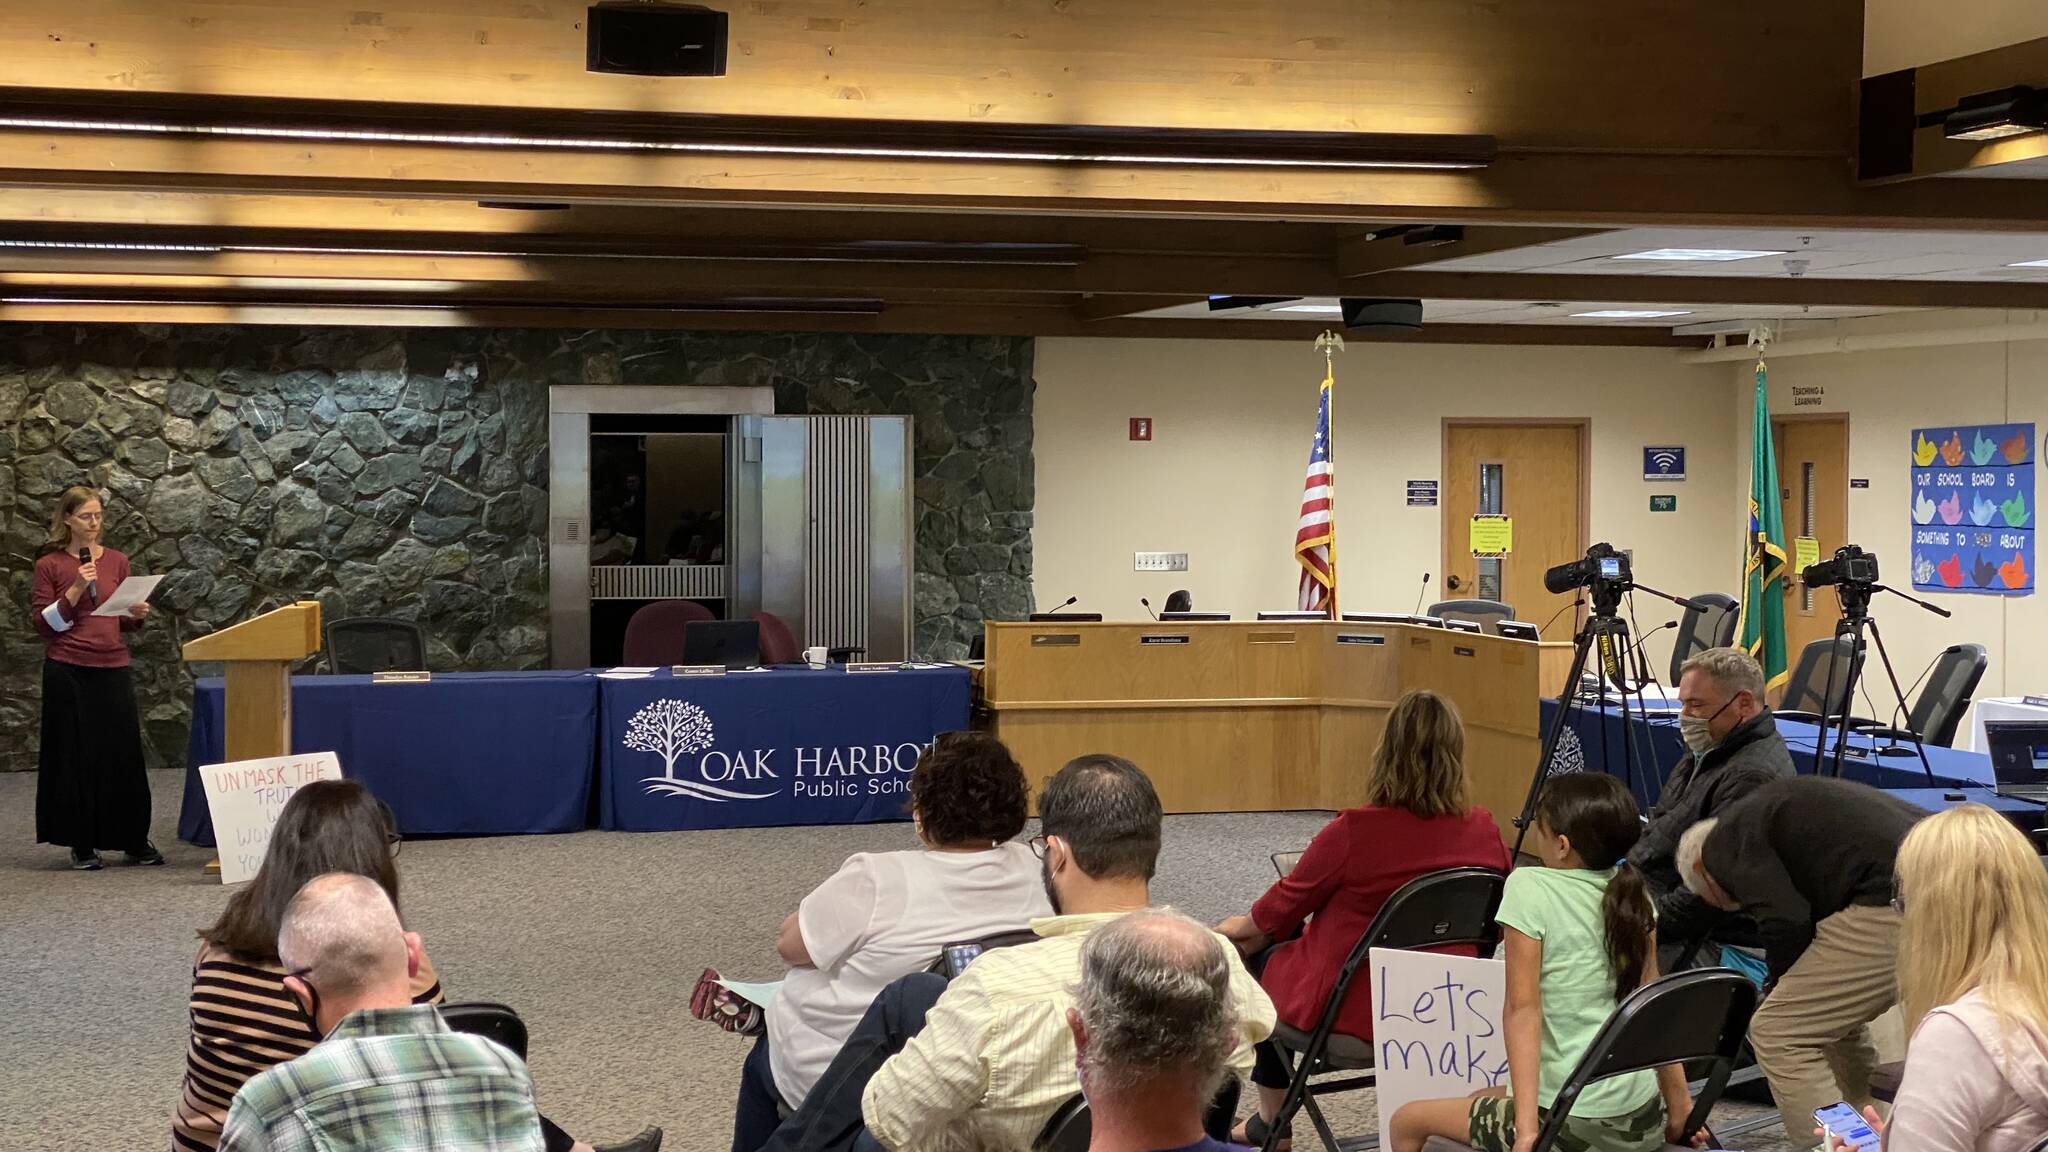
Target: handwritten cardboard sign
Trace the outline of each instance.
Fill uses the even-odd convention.
[[[1389,1126],[1396,1109],[1411,1100],[1466,1096],[1481,1088],[1509,1083],[1505,1031],[1505,965],[1502,961],[1391,949],[1372,949],[1367,962],[1372,985],[1380,1147],[1393,1147]]]
[[[299,787],[317,780],[341,780],[343,776],[338,757],[332,751],[205,765],[199,770],[213,824],[224,885],[251,880],[262,863],[272,831],[284,804]]]

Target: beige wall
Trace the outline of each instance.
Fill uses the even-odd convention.
[[[1100,611],[1109,619],[1143,619],[1142,595],[1156,607],[1177,586],[1192,589],[1198,607],[1247,617],[1259,610],[1293,608],[1299,572],[1291,551],[1322,365],[1320,356],[1301,342],[1042,339],[1037,343],[1035,594],[1042,609],[1079,594],[1076,610]],[[1334,438],[1342,604],[1351,611],[1410,611],[1424,572],[1434,573],[1428,600],[1441,596],[1440,509],[1406,507],[1405,480],[1440,478],[1445,417],[1585,417],[1591,420],[1591,537],[1635,549],[1640,580],[1676,591],[1738,590],[1742,499],[1730,378],[1721,366],[1683,364],[1668,350],[1404,345],[1357,343],[1338,359]],[[1686,444],[1689,479],[1682,484],[1647,484],[1641,480],[1641,448],[1648,444]],[[1134,551],[1190,552],[1188,573],[1136,573]],[[1676,608],[1644,596],[1637,603],[1645,629],[1677,615]],[[1139,415],[1156,421],[1153,442],[1128,441],[1128,420]],[[1679,495],[1677,514],[1649,514],[1651,492]],[[1518,608],[1539,624],[1565,600]],[[1668,660],[1668,632],[1650,647],[1655,660]]]
[[[1909,440],[1911,429],[1939,424],[2034,422],[2037,439],[2048,426],[2048,342],[2036,340],[1777,358],[1770,365],[1769,388],[1773,412],[1792,412],[1792,387],[1824,387],[1824,404],[1795,411],[1840,411],[1850,416],[1850,476],[1870,480],[1870,487],[1849,492],[1849,539],[1879,555],[1882,576],[1910,592]],[[1985,644],[1990,664],[1978,697],[2043,692],[2048,682],[2048,603],[2039,595],[2017,598],[1935,593],[1928,598],[1955,613],[1946,621],[1893,597],[1879,596],[1871,607],[1902,683],[1909,684],[1945,645],[1961,641]],[[1735,365],[1730,373],[1739,394],[1737,460],[1749,459],[1751,373],[1749,365]],[[2043,496],[2040,470],[2036,469],[2036,499]],[[1877,671],[1871,692],[1876,699],[1882,673]],[[2033,320],[2029,312],[2012,316],[2017,321]]]
[[[2048,5],[2039,0],[1865,0],[1864,73],[1866,77],[1905,68],[1921,66],[2048,36]]]

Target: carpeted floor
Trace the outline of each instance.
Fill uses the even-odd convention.
[[[532,1069],[543,1109],[573,1133],[594,1141],[617,1140],[649,1123],[663,1125],[674,1152],[716,1152],[727,1147],[737,1071],[747,1042],[687,1017],[688,992],[706,965],[744,979],[778,976],[772,940],[782,917],[850,852],[911,846],[909,827],[900,824],[640,835],[596,832],[559,836],[410,842],[400,855],[406,920],[423,935],[452,999],[494,999],[513,1004],[530,1023]],[[116,1150],[164,1148],[182,1066],[194,932],[219,913],[225,891],[199,871],[211,853],[174,840],[181,773],[153,772],[156,840],[169,866],[142,870],[114,863],[100,873],[71,873],[62,850],[32,843],[34,774],[0,774],[0,973],[0,1107],[11,1148]],[[1324,819],[1317,813],[1169,817],[1156,897],[1207,921],[1245,910],[1273,877],[1267,853],[1304,845]],[[1328,1114],[1344,1136],[1371,1131],[1370,1093],[1331,1098]],[[1763,1151],[1785,1148],[1775,1129],[1731,1142]],[[1727,1104],[1715,1118],[1756,1115],[1755,1107]]]

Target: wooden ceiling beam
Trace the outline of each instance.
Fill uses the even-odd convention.
[[[1463,234],[1444,242],[1419,242],[1414,238],[1431,236],[1434,230],[1428,228],[1367,232],[1345,238],[1339,243],[1335,259],[1339,277],[1357,278],[1456,258],[1511,250],[1596,234],[1598,230],[1544,228],[1475,226],[1459,229]]]

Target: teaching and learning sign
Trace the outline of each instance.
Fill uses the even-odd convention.
[[[220,858],[220,873],[224,885],[253,879],[264,858],[271,833],[284,805],[301,786],[319,780],[338,780],[344,778],[337,755],[330,751],[207,765],[197,770],[205,791]]]
[[[1400,1105],[1415,1100],[1467,1096],[1477,1089],[1508,1083],[1508,1062],[1505,1032],[1505,965],[1502,961],[1377,947],[1369,952],[1380,1142],[1382,1148],[1393,1147],[1387,1125]]]
[[[1915,590],[2002,595],[2030,595],[2034,587],[2036,522],[2033,423],[1917,428],[1911,435],[1911,581]]]

